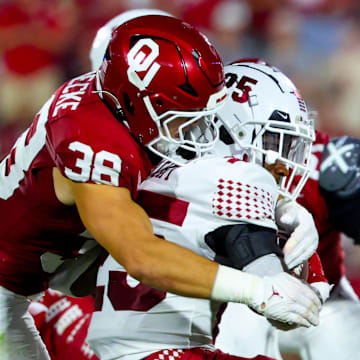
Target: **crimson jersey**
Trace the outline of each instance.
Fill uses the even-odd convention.
[[[90,296],[82,298],[76,298],[65,296],[58,292],[51,290],[47,290],[41,301],[32,302],[29,307],[29,311],[33,317],[36,325],[52,359],[61,360],[98,360],[98,358],[90,348],[86,341],[86,337],[94,304],[94,299]]]
[[[319,172],[322,154],[325,146],[329,141],[329,137],[317,131],[315,141],[313,145],[312,156],[311,161],[312,169],[310,177],[297,200],[302,205],[312,214],[319,234],[319,245],[317,251],[321,259],[325,274],[330,284],[337,284],[345,272],[344,257],[344,253],[341,242],[341,234],[334,229],[328,218],[328,212],[325,201],[319,190]]]
[[[126,127],[119,123],[95,92],[95,72],[82,75],[67,82],[56,91],[40,110],[30,128],[21,135],[8,155],[0,164],[0,203],[1,225],[0,254],[0,285],[14,292],[27,296],[46,289],[49,275],[43,268],[41,261],[47,252],[58,254],[64,258],[71,257],[81,246],[83,241],[79,234],[85,230],[75,206],[65,206],[58,201],[54,192],[52,173],[52,168],[57,167],[64,176],[73,181],[127,187],[135,200],[137,196],[137,186],[147,175],[152,167],[146,154],[133,138]]]

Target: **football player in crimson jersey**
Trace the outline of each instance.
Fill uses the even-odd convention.
[[[98,360],[98,358],[90,348],[86,341],[87,330],[89,325],[94,305],[94,298],[90,296],[80,298],[70,297],[53,290],[48,289],[41,300],[31,302],[29,309],[30,314],[33,316],[36,326],[46,346],[52,360]]]
[[[222,61],[216,51],[205,37],[191,26],[173,17],[162,15],[150,15],[127,19],[114,31],[100,70],[81,75],[68,81],[57,90],[41,108],[29,129],[20,136],[8,155],[0,162],[0,211],[1,215],[0,266],[0,350],[2,359],[49,359],[27,310],[29,302],[28,297],[41,292],[47,288],[50,276],[59,264],[55,259],[62,261],[78,252],[85,240],[78,236],[87,228],[97,241],[135,278],[154,287],[187,296],[210,298],[219,266],[218,264],[175,244],[154,235],[150,221],[144,210],[137,204],[138,186],[148,174],[152,166],[145,149],[168,159],[178,147],[192,151],[199,157],[213,146],[217,139],[217,132],[213,122],[214,114],[224,103],[226,94]],[[227,300],[241,301],[243,296],[224,290],[218,297]],[[185,130],[196,127],[197,135],[187,139]],[[317,316],[316,304],[313,316]]]
[[[306,155],[313,138],[311,124],[307,122],[306,106],[298,100],[293,88],[279,78],[264,75],[260,69],[251,74],[254,81],[247,89],[257,91],[256,82],[259,86],[271,80],[275,98],[281,98],[276,104],[281,107],[267,109],[264,118],[246,125],[243,130],[249,130],[248,147],[239,157],[214,157],[212,153],[205,159],[180,167],[172,162],[162,162],[141,185],[139,201],[149,214],[156,234],[224,264],[231,265],[234,269],[226,268],[229,279],[244,268],[241,285],[247,284],[255,290],[243,287],[244,296],[243,302],[272,321],[277,320],[294,325],[291,314],[293,306],[291,296],[298,297],[303,290],[307,295],[310,288],[285,272],[281,259],[282,251],[276,243],[275,209],[281,211],[277,205],[279,191],[285,196],[291,197],[289,182],[280,181],[292,171],[306,177]],[[133,278],[126,269],[109,256],[99,270],[95,310],[89,329],[88,342],[100,358],[124,359],[129,360],[141,358],[151,359],[174,358],[178,359],[237,358],[215,350],[212,344],[214,316],[219,308],[219,302],[181,297],[172,293],[156,290]],[[216,284],[213,291],[213,299],[217,299],[217,285],[236,289],[239,283],[235,280],[228,283]],[[266,289],[257,299],[258,284],[259,279]],[[250,72],[238,68],[233,75],[248,76]],[[294,157],[293,150],[303,151],[304,156]],[[286,122],[280,119],[277,110],[287,118]],[[249,274],[257,272],[262,269],[261,276]],[[262,95],[253,106],[261,104]],[[262,165],[265,157],[268,171]],[[268,275],[278,273],[272,276],[264,276],[264,267]],[[282,185],[279,189],[275,179]],[[249,162],[243,161],[247,155]],[[320,282],[327,283],[323,277]],[[258,300],[265,307],[259,306]]]

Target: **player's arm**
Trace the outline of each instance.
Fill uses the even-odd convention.
[[[276,274],[284,271],[282,263],[283,254],[282,249],[278,244],[277,237],[275,229],[248,223],[240,223],[238,224],[222,226],[206,234],[205,239],[206,244],[214,251],[216,255],[215,259],[218,259],[220,263],[225,263],[234,268],[259,275],[268,274]],[[261,259],[261,265],[255,271],[254,264],[259,259]],[[265,271],[261,268],[264,267]]]
[[[261,297],[269,302],[263,302],[264,308],[247,303],[251,308],[263,315],[276,327],[283,330],[287,330],[295,328],[299,325],[295,322],[289,321],[280,318],[274,319],[271,307],[291,306],[286,299],[289,296],[298,296],[301,291],[300,286],[294,293],[291,276],[286,272],[283,263],[283,252],[277,240],[277,235],[274,229],[244,222],[238,224],[222,226],[210,232],[205,235],[205,242],[216,254],[215,259],[222,263],[243,271],[260,276],[265,284],[268,280],[269,287]],[[284,301],[281,305],[274,294],[279,294]],[[228,268],[224,268],[220,267],[219,272],[224,271],[232,271]],[[323,300],[319,295],[317,287],[312,288],[318,295],[320,300]],[[277,290],[284,285],[285,294]],[[285,289],[288,285],[290,292],[287,294]],[[275,304],[270,304],[273,300]],[[251,287],[250,282],[247,286]],[[264,294],[268,291],[267,295]]]
[[[241,223],[243,224],[229,225],[220,227],[213,231],[206,234],[205,241],[208,245],[216,254],[218,260],[240,270],[263,277],[265,279],[272,275],[273,280],[275,277],[281,278],[281,283],[288,281],[287,274],[283,271],[287,271],[283,264],[283,256],[282,249],[277,240],[276,230],[252,224]],[[322,269],[320,260],[315,253],[306,264],[309,268],[311,280],[311,287],[317,294],[323,304],[328,297],[330,289]],[[266,318],[270,321],[272,325],[282,330],[288,330],[296,328],[298,324],[275,319],[264,314]],[[271,283],[272,289],[276,294],[279,283]],[[262,312],[253,307],[260,315]],[[297,278],[304,279],[296,274]],[[269,299],[273,298],[270,292]],[[299,265],[296,270],[301,267]]]
[[[313,217],[306,209],[295,201],[291,201],[287,199],[283,198],[278,201],[276,209],[276,223],[280,231],[284,232],[289,236],[283,248],[284,260],[289,269],[292,269],[310,258],[317,248],[319,241],[319,237]]]
[[[94,237],[119,263],[123,265],[129,274],[143,283],[161,289],[173,292],[181,295],[206,298],[210,296],[218,265],[186,249],[153,235],[152,225],[145,211],[132,200],[130,192],[125,188],[121,188],[105,185],[69,182],[74,199],[81,218],[85,226]]]
[[[267,317],[304,326],[317,325],[321,305],[315,293],[298,280],[285,273],[272,277],[263,278],[228,267],[220,265],[175,244],[160,238],[153,234],[150,221],[143,209],[132,200],[130,192],[126,189],[109,186],[84,183],[76,183],[59,176],[65,188],[71,191],[71,197],[68,193],[68,198],[73,197],[81,218],[87,229],[108,252],[113,256],[115,260],[122,264],[130,275],[147,285],[185,296],[205,298],[228,302],[232,301],[249,305]],[[274,285],[280,291],[278,296],[271,296]],[[57,195],[60,201],[61,195],[58,190]]]

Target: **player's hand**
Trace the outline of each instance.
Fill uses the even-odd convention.
[[[275,324],[278,322],[286,327],[291,328],[298,326],[310,327],[312,325],[316,326],[319,322],[319,312],[321,308],[321,301],[315,292],[311,289],[309,285],[294,277],[287,273],[283,272],[274,276],[268,277],[264,277],[262,284],[257,286],[256,290],[253,295],[252,300],[249,304],[250,307],[270,320]]]
[[[318,246],[319,238],[312,215],[303,207],[295,202],[283,198],[278,203],[276,210],[276,222],[280,230],[284,231],[290,235],[283,248],[284,260],[288,267],[292,269],[306,260],[314,253]]]

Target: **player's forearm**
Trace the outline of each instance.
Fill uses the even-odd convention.
[[[149,286],[181,295],[194,297],[209,298],[211,293],[218,265],[211,261],[200,256],[189,250],[155,236],[152,230],[151,222],[143,209],[132,201],[130,194],[127,190],[88,184],[74,185],[76,197],[76,202],[80,215],[85,226],[94,237],[112,256],[118,262],[124,267],[130,275]],[[98,188],[101,192],[98,195]]]
[[[153,235],[146,222],[146,215],[140,207],[129,204],[128,212],[138,216],[115,217],[119,220],[114,227],[114,219],[109,219],[105,216],[104,222],[112,229],[106,232],[101,230],[103,245],[119,263],[123,265],[129,274],[143,283],[156,288],[184,296],[212,299],[224,302],[231,301],[247,304],[270,318],[284,322],[289,322],[306,326],[317,323],[320,303],[315,293],[299,281],[294,294],[284,301],[284,310],[279,314],[278,305],[267,304],[268,300],[273,298],[273,284],[277,279],[263,279],[255,275],[247,274],[242,271],[222,266],[175,244]],[[283,297],[279,295],[280,303]]]
[[[142,209],[138,208],[139,212],[127,219],[126,223],[119,224],[114,227],[114,221],[109,221],[106,232],[102,231],[101,234],[106,233],[106,238],[102,235],[99,239],[114,259],[122,265],[130,275],[145,284],[158,289],[168,291],[179,295],[192,297],[209,298],[211,293],[218,266],[218,264],[207,259],[189,250],[164,239],[155,236],[152,231],[146,224],[145,214],[142,213]],[[143,221],[140,220],[144,217]]]
[[[168,241],[153,236],[147,240],[152,245],[141,248],[137,248],[131,257],[127,257],[124,265],[128,273],[143,283],[153,287],[180,295],[185,296],[204,298],[210,298],[211,293],[218,267],[218,264],[203,257],[189,250]]]

